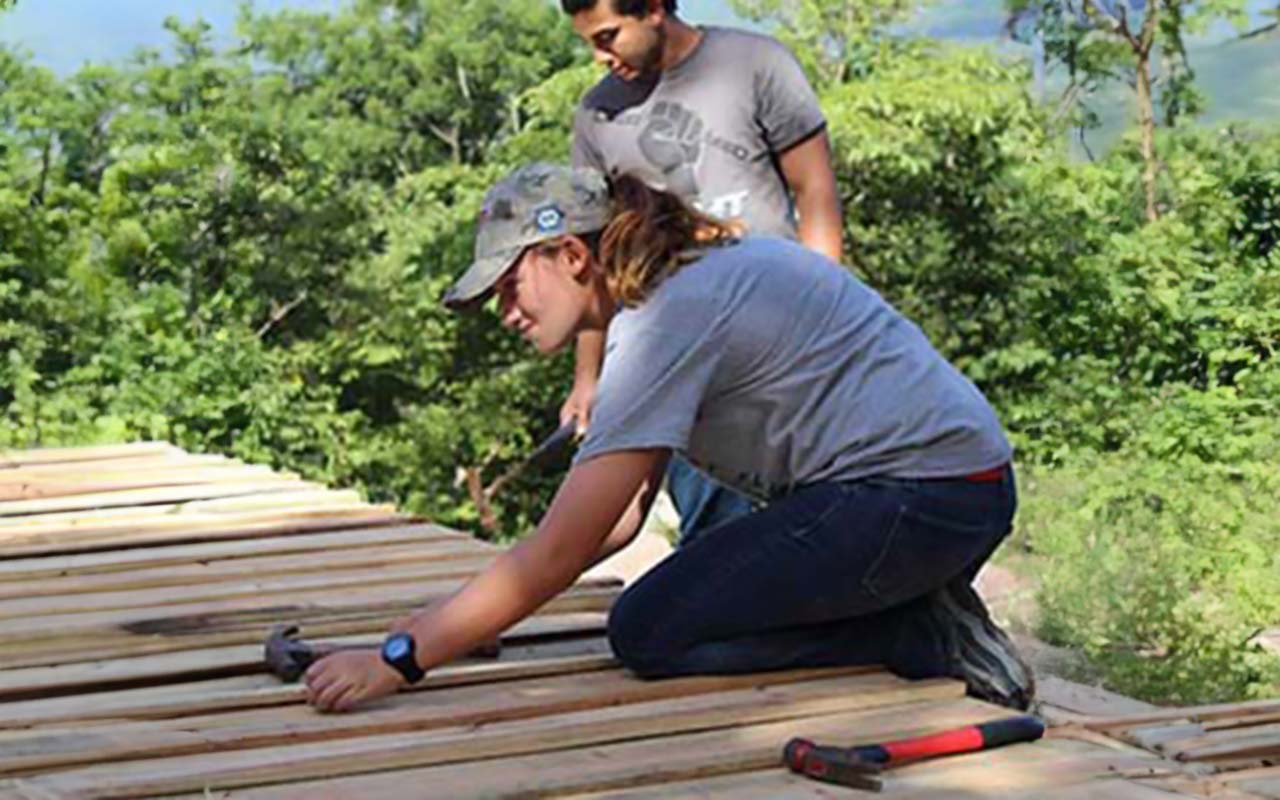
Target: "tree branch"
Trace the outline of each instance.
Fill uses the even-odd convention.
[[[308,292],[305,288],[297,297],[282,306],[272,300],[273,310],[271,316],[257,331],[256,335],[259,340],[263,339],[272,329],[286,318],[289,314],[306,300],[308,296]]]
[[[1276,30],[1280,29],[1280,21],[1278,21],[1240,35],[1238,39],[1244,40],[1261,36]]]

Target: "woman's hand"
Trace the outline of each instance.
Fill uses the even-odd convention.
[[[320,711],[348,711],[360,705],[394,693],[405,684],[404,677],[383,661],[379,650],[371,648],[367,650],[346,650],[333,653],[315,662],[307,671],[304,677],[307,689],[307,702]]]
[[[563,425],[574,419],[576,432],[579,436],[585,433],[589,420],[591,407],[597,391],[597,380],[588,380],[580,377],[574,380],[573,386],[560,411],[560,421]]]

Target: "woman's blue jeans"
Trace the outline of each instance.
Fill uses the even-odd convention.
[[[963,479],[924,480],[881,478],[806,486],[756,511],[702,531],[626,590],[613,606],[608,627],[611,646],[624,665],[642,677],[757,671],[809,666],[882,664],[906,677],[918,678],[950,674],[946,632],[939,631],[930,609],[931,595],[953,580],[970,581],[1010,530],[1017,499],[1011,468],[996,481],[974,482]]]

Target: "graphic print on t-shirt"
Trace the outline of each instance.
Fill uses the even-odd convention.
[[[741,161],[749,159],[748,148],[712,131],[699,114],[679,102],[661,100],[642,113],[627,114],[614,121],[618,124],[639,126],[640,130],[636,140],[641,154],[658,175],[658,187],[684,198],[704,212],[726,219],[741,216],[748,194],[746,190],[734,191],[724,195],[708,198],[702,196],[697,177],[697,169],[707,147],[713,147]]]
[[[698,196],[696,169],[702,149],[702,137],[705,127],[702,118],[678,102],[658,101],[646,116],[638,140],[639,147],[646,160],[663,175],[666,190],[683,197],[694,198]]]

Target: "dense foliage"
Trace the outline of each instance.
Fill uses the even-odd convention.
[[[472,222],[485,186],[508,166],[532,158],[565,158],[571,107],[596,75],[553,5],[537,0],[358,0],[336,13],[243,14],[237,47],[216,53],[206,27],[170,22],[174,48],[60,79],[0,50],[0,448],[153,438],[289,468],[472,530],[478,517],[460,475],[468,467],[491,479],[550,431],[570,373],[567,359],[535,359],[488,317],[445,314],[437,297],[470,256]],[[905,3],[867,3],[833,41],[820,12],[843,3],[810,0],[791,6],[752,5],[762,15],[793,7],[786,34],[813,71],[829,118],[845,205],[852,268],[904,309],[996,402],[1018,445],[1026,482],[1019,536],[1043,579],[1043,635],[1086,650],[1120,690],[1187,701],[1277,692],[1277,663],[1250,643],[1259,629],[1280,622],[1277,402],[1280,398],[1280,129],[1162,127],[1157,131],[1159,219],[1149,222],[1138,132],[1098,162],[1070,161],[1053,111],[1031,101],[1026,70],[985,52],[896,39],[883,32]],[[497,497],[501,536],[516,535],[539,514],[550,483],[524,479]]]

